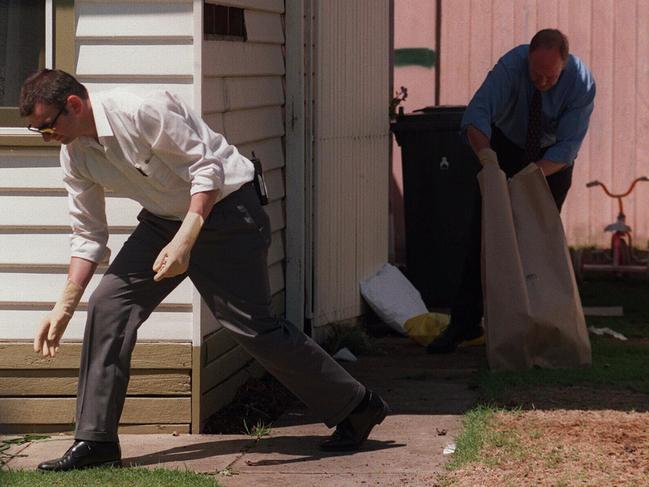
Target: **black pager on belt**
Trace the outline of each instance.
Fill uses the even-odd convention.
[[[254,166],[254,178],[253,183],[261,204],[263,206],[267,205],[269,201],[268,198],[268,194],[265,182],[263,178],[263,171],[261,163],[259,159],[255,155],[254,150],[252,153],[252,157],[250,160]]]

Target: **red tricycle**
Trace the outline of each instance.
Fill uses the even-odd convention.
[[[625,273],[649,273],[649,263],[647,258],[638,256],[632,245],[631,228],[626,222],[622,199],[632,192],[638,182],[649,180],[646,176],[635,178],[626,192],[617,194],[611,193],[603,183],[597,180],[586,183],[587,188],[601,186],[606,195],[618,200],[618,216],[615,222],[606,226],[604,231],[612,233],[610,249],[575,249],[572,253],[573,264],[576,278],[581,281],[585,272],[611,272],[621,275]]]

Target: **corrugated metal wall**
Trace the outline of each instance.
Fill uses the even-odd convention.
[[[315,13],[316,33],[314,68],[315,73],[314,138],[314,312],[313,323],[314,327],[361,315],[362,304],[359,292],[359,281],[371,275],[387,259],[388,243],[388,213],[389,139],[388,114],[389,92],[390,4],[388,0],[328,0],[317,2]]]
[[[535,32],[546,27],[560,28],[569,38],[571,51],[584,60],[594,73],[598,91],[590,128],[575,165],[573,184],[562,213],[570,244],[606,244],[610,234],[604,234],[603,227],[616,219],[617,206],[598,189],[586,189],[585,183],[596,178],[617,192],[623,191],[636,176],[649,175],[649,67],[649,1],[642,0],[444,0],[442,4],[441,104],[466,104],[488,71],[503,53],[520,43],[528,43]],[[649,184],[641,185],[625,202],[628,223],[632,226],[637,244],[645,248],[649,237]],[[407,1],[400,6],[407,8]]]

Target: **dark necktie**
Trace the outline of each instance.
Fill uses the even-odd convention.
[[[540,91],[535,89],[531,100],[529,113],[527,138],[525,148],[525,154],[526,162],[534,162],[538,160],[540,156],[541,118],[542,120],[542,95]]]

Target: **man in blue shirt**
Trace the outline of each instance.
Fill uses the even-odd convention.
[[[554,199],[560,211],[571,183],[573,164],[587,131],[595,97],[595,83],[591,72],[579,58],[569,52],[568,38],[557,29],[543,29],[536,34],[529,45],[520,45],[504,55],[489,73],[464,112],[461,130],[483,166],[487,162],[497,162],[508,177],[511,177],[530,163],[536,163],[544,173]],[[474,339],[483,334],[480,324],[483,313],[482,293],[480,275],[480,211],[476,211],[471,234],[472,241],[464,268],[461,285],[451,310],[451,323],[445,332],[428,346],[429,353],[451,353],[462,341]]]

